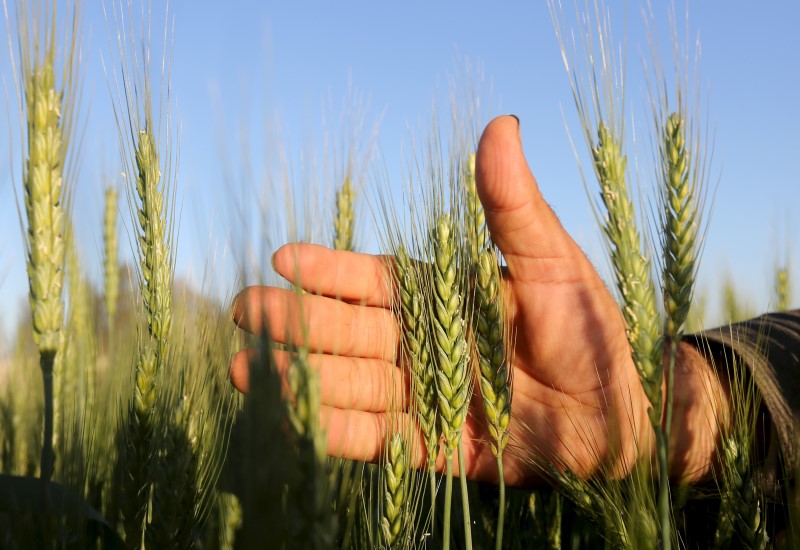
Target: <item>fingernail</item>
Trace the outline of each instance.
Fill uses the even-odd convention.
[[[277,252],[276,250],[271,256],[271,260],[270,261],[272,269],[277,272],[276,263],[275,264],[275,259]]]
[[[509,114],[509,116],[513,117],[516,121],[519,128],[520,125],[520,120],[518,116],[514,114]]]

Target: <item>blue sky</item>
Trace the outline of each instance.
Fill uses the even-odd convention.
[[[287,152],[288,171],[295,185],[308,180],[308,149],[319,151],[348,97],[362,96],[366,121],[381,120],[377,144],[387,176],[399,184],[403,173],[403,150],[408,157],[409,129],[423,134],[435,99],[445,111],[449,75],[463,73],[466,61],[483,66],[485,89],[491,89],[491,114],[513,113],[519,115],[526,152],[543,192],[567,228],[599,266],[605,265],[596,228],[564,125],[577,135],[578,129],[567,79],[545,2],[270,2],[234,0],[227,2],[177,1],[170,4],[175,23],[172,85],[180,131],[180,167],[176,178],[180,217],[178,272],[199,281],[210,256],[217,267],[231,261],[226,252],[227,239],[244,233],[224,204],[222,143],[235,152],[237,127],[247,125],[254,169],[262,169],[269,138],[276,136]],[[791,237],[800,231],[800,176],[796,165],[800,148],[800,57],[800,3],[788,0],[760,3],[741,1],[692,2],[689,11],[690,34],[702,41],[701,85],[716,138],[712,169],[717,186],[699,283],[710,294],[713,311],[720,283],[728,273],[756,311],[768,309],[773,263],[789,254],[793,263],[795,296],[800,296],[800,243]],[[107,30],[100,2],[86,2],[83,65],[88,100],[81,175],[76,185],[76,215],[86,265],[96,283],[100,283],[102,188],[120,172],[111,103],[100,58],[109,62]],[[6,329],[11,325],[27,292],[21,238],[9,172],[19,184],[19,161],[7,153],[18,149],[14,109],[3,108],[0,125],[0,296]],[[612,11],[617,38],[628,37],[628,101],[634,114],[646,104],[641,59],[648,52],[640,1],[614,3]],[[0,63],[4,102],[14,95],[3,24]],[[668,36],[667,9],[658,4],[656,30],[663,37]],[[216,267],[223,294],[232,289],[224,268]],[[161,3],[153,7],[155,29],[160,28]],[[123,256],[130,257],[127,233],[122,229]],[[364,219],[360,230],[370,232],[369,219]],[[238,167],[238,159],[231,155],[226,161]]]

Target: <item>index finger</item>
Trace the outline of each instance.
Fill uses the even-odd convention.
[[[392,300],[391,258],[348,251],[338,251],[319,245],[300,243],[283,245],[274,254],[272,260],[274,269],[287,280],[311,293],[339,299],[347,302],[376,307],[388,307]]]

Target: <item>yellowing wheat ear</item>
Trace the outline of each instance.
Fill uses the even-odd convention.
[[[58,38],[56,14],[48,11],[44,2],[31,2],[20,5],[18,14],[20,74],[15,76],[20,87],[25,118],[27,145],[23,171],[24,208],[27,224],[25,232],[30,303],[34,341],[38,345],[44,386],[44,437],[41,460],[41,477],[48,481],[53,473],[54,463],[53,446],[53,369],[60,342],[64,313],[62,297],[65,254],[65,214],[64,210],[65,182],[71,175],[65,170],[77,102],[74,88],[78,59],[76,53],[76,36],[72,33],[64,43]],[[64,45],[65,52],[56,51],[57,45]],[[73,22],[77,22],[77,9],[73,14]]]

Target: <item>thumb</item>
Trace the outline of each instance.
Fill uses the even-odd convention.
[[[549,261],[575,257],[579,249],[576,244],[563,228],[553,211],[544,199],[526,161],[522,147],[518,119],[514,116],[501,116],[491,121],[482,134],[476,155],[476,182],[478,194],[484,209],[486,221],[490,234],[505,258],[511,276],[516,279],[559,279],[559,274],[550,272]]]

